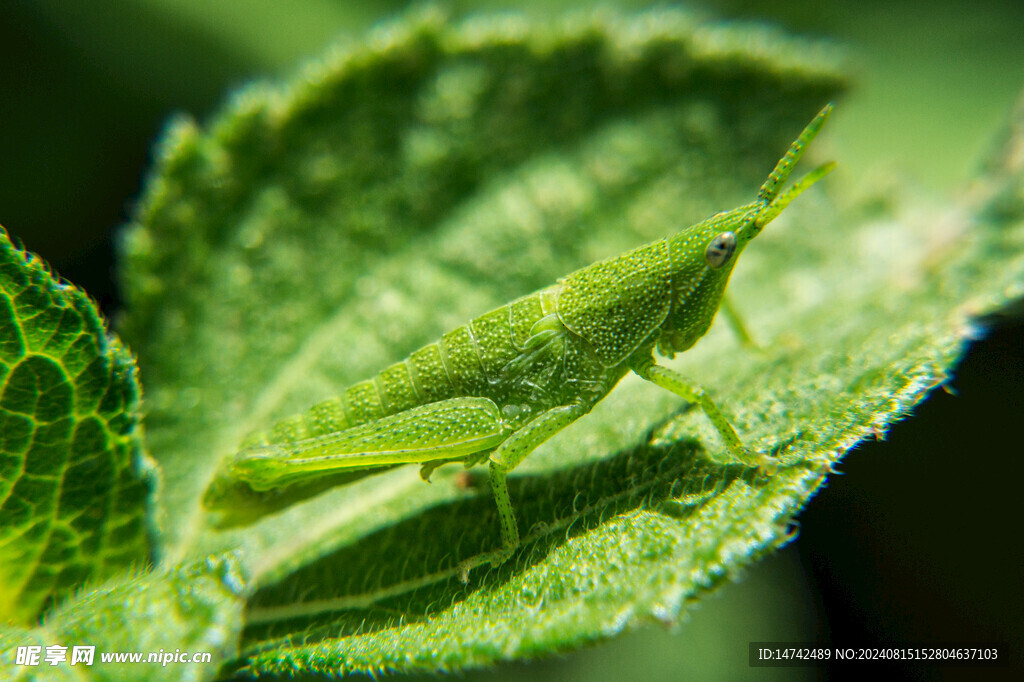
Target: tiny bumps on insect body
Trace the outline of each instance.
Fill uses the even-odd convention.
[[[499,566],[519,548],[520,539],[506,478],[541,443],[591,411],[629,371],[700,406],[736,460],[771,471],[773,459],[750,452],[706,390],[655,361],[655,354],[669,358],[692,347],[707,332],[722,302],[727,282],[741,252],[790,202],[833,169],[834,162],[819,166],[782,193],[782,187],[806,149],[824,125],[833,107],[827,105],[814,117],[775,166],[751,203],[713,216],[675,234],[573,272],[551,285],[484,314],[330,399],[245,440],[235,454],[222,461],[204,495],[204,505],[211,511],[244,504],[254,492],[273,491],[341,472],[371,470],[409,463],[419,464],[425,480],[436,467],[456,461],[468,467],[485,462],[500,521],[501,547],[461,562],[459,569],[464,581],[473,567],[488,563]]]

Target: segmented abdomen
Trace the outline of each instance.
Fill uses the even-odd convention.
[[[508,391],[501,378],[503,368],[521,352],[536,322],[556,310],[556,287],[551,287],[516,300],[474,319],[470,323],[444,334],[441,339],[414,352],[407,359],[387,367],[371,379],[351,385],[341,395],[315,405],[306,412],[277,422],[269,431],[253,434],[242,444],[242,448],[273,443],[285,443],[338,431],[403,411],[412,407],[460,396],[476,396],[492,398],[501,406],[501,396]]]

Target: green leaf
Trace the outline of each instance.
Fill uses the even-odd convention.
[[[103,584],[85,589],[48,614],[43,624],[34,628],[0,628],[0,648],[14,656],[18,647],[40,646],[39,660],[44,661],[49,646],[65,647],[63,662],[55,665],[45,662],[9,668],[7,674],[26,678],[118,680],[139,679],[141,670],[145,679],[178,680],[183,678],[182,667],[186,665],[191,679],[211,679],[222,663],[236,655],[243,610],[249,591],[236,557],[229,555],[207,557],[179,566],[118,576]],[[74,647],[94,647],[91,662],[80,660],[72,663]],[[192,660],[196,654],[210,656],[206,661]],[[142,655],[140,660],[124,660],[125,655]],[[154,663],[148,660],[153,653],[160,657]]]
[[[147,502],[155,481],[150,462],[143,455],[139,430],[139,393],[133,358],[113,335],[108,334],[94,304],[81,291],[56,279],[39,259],[14,247],[0,227],[0,617],[13,621],[29,621],[86,579],[102,579],[128,566],[147,561],[150,553]]]
[[[441,670],[535,656],[604,638],[651,619],[676,623],[684,607],[792,537],[789,523],[846,451],[863,438],[881,434],[945,377],[969,329],[967,313],[986,311],[1021,293],[1020,220],[967,219],[977,207],[826,200],[820,186],[800,197],[743,256],[730,289],[763,351],[743,351],[721,328],[671,364],[710,389],[749,446],[777,454],[781,466],[770,479],[730,462],[703,416],[656,387],[629,377],[595,411],[532,454],[509,480],[525,547],[500,569],[474,572],[467,586],[457,580],[456,562],[498,545],[494,500],[471,479],[442,467],[427,486],[414,467],[401,467],[335,487],[231,526],[202,510],[199,499],[220,458],[232,453],[246,434],[333,395],[469,319],[571,271],[752,199],[771,166],[815,111],[844,88],[835,51],[757,27],[702,25],[678,10],[623,16],[606,12],[539,24],[512,16],[452,22],[429,11],[413,14],[310,67],[285,88],[249,87],[205,130],[182,118],[167,133],[158,166],[125,242],[130,310],[123,330],[138,352],[147,384],[149,445],[166,473],[163,519],[168,562],[235,549],[257,592],[249,605],[239,664],[247,672]],[[835,188],[844,180],[838,172],[822,184]],[[828,128],[810,153],[821,156]]]

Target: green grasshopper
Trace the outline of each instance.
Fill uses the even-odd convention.
[[[245,440],[238,453],[222,462],[203,499],[209,510],[236,504],[239,485],[260,493],[346,471],[373,469],[406,463],[419,463],[424,480],[439,465],[460,460],[468,467],[486,460],[501,527],[501,548],[465,562],[459,567],[464,578],[470,568],[490,561],[495,567],[508,559],[521,543],[506,480],[507,474],[542,443],[590,411],[629,371],[700,406],[735,457],[748,465],[770,467],[771,458],[752,456],[705,390],[655,362],[653,351],[669,358],[690,348],[707,332],[720,305],[730,273],[744,247],[797,196],[828,173],[835,163],[821,165],[781,194],[782,186],[807,147],[823,126],[832,108],[827,104],[806,127],[773,169],[752,203],[717,215],[668,237],[573,272],[555,284],[484,314],[337,396]]]

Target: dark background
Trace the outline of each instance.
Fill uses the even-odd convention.
[[[1021,493],[1024,482],[1024,327],[1020,315],[1005,314],[969,346],[945,391],[937,390],[881,442],[864,443],[847,456],[825,488],[801,514],[799,539],[694,611],[677,635],[648,629],[591,650],[530,664],[515,664],[471,675],[517,679],[547,677],[676,679],[697,674],[714,678],[841,678],[875,672],[880,668],[762,670],[746,668],[747,641],[801,638],[848,647],[1000,641],[1009,644],[1018,666],[1024,653],[1024,606]],[[112,0],[77,2],[0,2],[0,221],[25,247],[43,256],[63,277],[86,290],[115,321],[120,301],[114,272],[116,237],[142,187],[155,142],[171,113],[183,111],[206,121],[234,88],[254,78],[281,78],[340,35],[354,35],[403,6],[401,2],[379,3],[370,11],[327,0],[282,3],[266,1]],[[954,196],[990,147],[990,139],[1024,85],[1024,2],[855,3],[785,2],[765,14],[754,3],[721,1],[707,3],[718,16],[766,19],[800,33],[834,37],[851,46],[857,75],[854,91],[838,110],[829,131],[845,184],[868,189],[880,178],[898,176],[937,196]],[[985,670],[917,665],[895,670],[910,679],[1004,676],[1013,669]],[[453,3],[456,11],[502,3]]]

